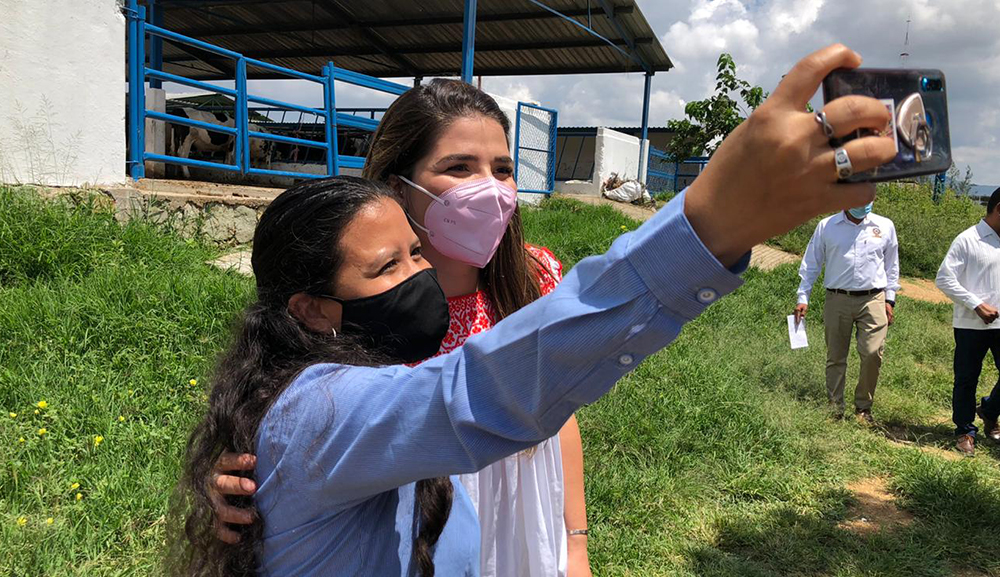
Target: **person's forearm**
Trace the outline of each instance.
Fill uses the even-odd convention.
[[[955,303],[974,309],[979,305],[983,303],[983,299],[973,293],[960,284],[955,276],[939,272],[935,283],[938,288]]]
[[[562,458],[564,485],[564,500],[565,504],[564,517],[567,530],[579,530],[587,528],[582,441],[577,420],[574,414],[567,422],[559,432],[559,439]],[[570,545],[575,539],[570,536]]]
[[[559,433],[560,450],[562,458],[564,493],[564,519],[567,532],[567,549],[570,567],[570,575],[588,575],[589,559],[587,550],[588,534],[578,532],[588,528],[586,513],[582,440],[577,420],[575,415],[568,420]]]

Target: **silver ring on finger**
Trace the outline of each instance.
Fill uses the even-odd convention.
[[[817,122],[821,125],[824,135],[829,139],[834,138],[835,132],[833,127],[827,119],[825,112],[821,111],[815,114],[815,118]]]
[[[834,158],[836,170],[838,178],[842,180],[850,177],[853,173],[853,167],[847,152],[844,148],[841,147],[834,150],[835,154]]]

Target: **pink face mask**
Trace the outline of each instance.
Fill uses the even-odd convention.
[[[495,253],[517,204],[517,192],[491,176],[461,183],[436,196],[403,176],[398,176],[401,180],[430,197],[434,201],[428,207],[424,215],[424,226],[419,225],[411,219],[415,226],[426,232],[431,244],[442,255],[479,268],[485,267]]]

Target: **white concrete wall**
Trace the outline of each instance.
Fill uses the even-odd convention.
[[[646,149],[639,144],[641,139],[602,127],[597,130],[594,152],[594,170],[590,180],[582,180],[556,181],[556,191],[571,194],[600,195],[601,184],[609,178],[613,172],[623,179],[639,179],[639,162],[641,153]],[[644,181],[644,177],[639,180]]]
[[[125,69],[126,24],[115,0],[0,0],[0,182],[56,185],[113,184],[125,181]]]
[[[513,155],[514,140],[516,129],[517,106],[518,101],[510,98],[488,93],[497,103],[509,120],[510,128],[508,139],[508,147]],[[533,101],[532,104],[538,104]]]

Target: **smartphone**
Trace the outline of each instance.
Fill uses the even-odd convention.
[[[846,95],[862,95],[879,99],[891,113],[890,123],[882,131],[860,130],[843,138],[831,139],[831,145],[836,148],[857,137],[875,134],[894,137],[898,154],[892,161],[870,170],[856,173],[842,181],[847,182],[873,182],[895,180],[916,176],[946,172],[952,164],[946,96],[946,83],[944,73],[935,69],[897,69],[860,68],[834,70],[822,83],[824,103]]]

